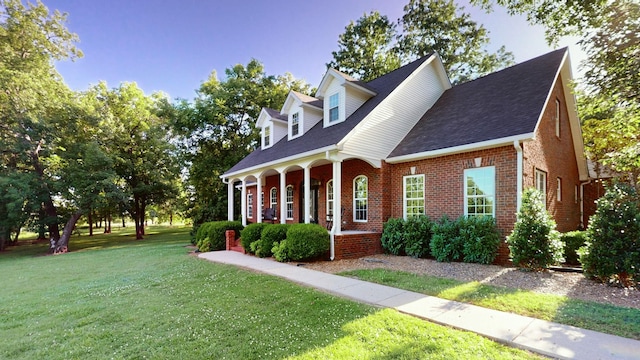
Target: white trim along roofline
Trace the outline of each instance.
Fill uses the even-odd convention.
[[[534,133],[528,133],[519,135],[480,142],[445,148],[406,155],[391,157],[386,159],[385,161],[392,164],[419,160],[453,154],[481,150],[503,146],[513,146],[513,141],[519,141],[532,140],[534,137]]]
[[[324,154],[328,151],[336,150],[339,148],[335,145],[331,145],[325,147],[308,151],[307,152],[293,155],[283,158],[264,163],[230,173],[225,173],[219,176],[222,179],[228,179],[234,177],[238,177],[238,175],[247,173],[248,174],[253,173],[259,169],[272,167],[275,165],[299,159],[306,157],[320,154]]]

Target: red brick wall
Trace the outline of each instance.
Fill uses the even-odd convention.
[[[394,195],[391,205],[391,216],[395,218],[403,218],[403,176],[411,175],[411,167],[415,167],[415,174],[425,174],[425,211],[427,216],[434,220],[439,220],[444,214],[453,220],[464,214],[464,169],[475,168],[475,158],[481,158],[481,167],[494,166],[496,174],[496,192],[495,207],[497,225],[504,237],[510,233],[515,222],[516,204],[516,150],[511,145],[497,148],[470,152],[393,165],[391,171],[391,186],[389,192]],[[504,263],[508,261],[508,249],[504,242],[499,250],[497,262]]]
[[[342,219],[343,223],[342,230],[352,230],[382,232],[383,216],[383,172],[379,169],[373,167],[364,161],[355,159],[353,160],[347,160],[342,163],[342,196],[341,200],[344,213]],[[353,182],[356,177],[364,174],[368,179],[368,218],[366,222],[355,222],[353,212]]]
[[[359,233],[361,234],[335,235],[335,259],[352,259],[382,253],[381,238],[381,233]]]
[[[547,208],[554,218],[557,224],[557,229],[562,232],[577,230],[580,224],[580,207],[579,190],[580,182],[573,142],[571,134],[567,109],[561,82],[559,78],[552,92],[535,136],[535,140],[523,143],[523,188],[535,186],[535,168],[547,172]],[[555,99],[560,100],[560,137],[556,137],[555,116]],[[557,178],[561,178],[561,201],[557,200]],[[578,189],[578,197],[576,197],[576,185]]]

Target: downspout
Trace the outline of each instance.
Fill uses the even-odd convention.
[[[518,140],[514,140],[514,147],[517,153],[517,165],[516,188],[517,192],[516,197],[516,212],[520,212],[519,211],[521,207],[523,186],[523,150]]]
[[[332,221],[332,226],[330,232],[330,261],[333,261],[335,258],[335,233],[336,225],[335,221]],[[325,152],[325,156],[327,160],[331,160],[330,157],[330,153],[328,150]],[[332,219],[335,220],[335,216],[334,214],[334,219]],[[334,184],[335,186],[335,181]]]
[[[584,216],[584,186],[590,184],[592,180],[593,179],[589,179],[588,181],[580,183],[580,195],[579,193],[580,199],[580,225],[581,229],[585,229]]]

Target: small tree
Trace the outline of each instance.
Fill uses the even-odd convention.
[[[620,183],[609,187],[603,197],[597,200],[597,211],[590,220],[590,224],[587,230],[588,241],[585,247],[581,248],[578,253],[586,275],[595,277],[604,282],[611,283],[618,283],[624,286],[631,286],[640,282],[640,208],[637,201],[637,194],[632,186]]]
[[[542,195],[539,191],[533,188],[528,188],[523,192],[521,209],[517,214],[517,219],[513,230],[507,239],[513,262],[516,266],[534,270],[539,270],[547,268],[551,265],[562,261],[562,255],[563,247],[560,239],[560,235],[556,228],[556,224],[545,207]]]

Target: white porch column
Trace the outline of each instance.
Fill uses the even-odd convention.
[[[242,179],[241,194],[241,221],[243,226],[247,226],[247,211],[246,207],[247,205],[247,201],[246,196],[247,198],[246,184],[246,180]]]
[[[262,217],[263,204],[262,203],[262,176],[258,176],[260,177],[257,177],[257,195],[256,193],[257,201],[257,215],[256,213],[257,218],[256,219],[257,223],[261,223],[263,222]]]
[[[341,166],[341,161],[333,161],[333,189],[334,197],[333,206],[334,204],[333,213],[333,234],[341,234],[341,226],[342,222],[341,215],[342,215],[341,208],[341,187],[342,189],[341,180],[342,175]]]
[[[311,216],[310,209],[310,188],[311,190],[310,183],[310,166],[304,168],[304,218],[305,216],[304,223],[309,225]]]
[[[234,183],[229,178],[228,187],[228,221],[233,221],[234,215]]]
[[[280,221],[281,225],[286,223],[286,172],[282,172],[281,174],[280,172],[280,214],[278,215],[280,219]]]

